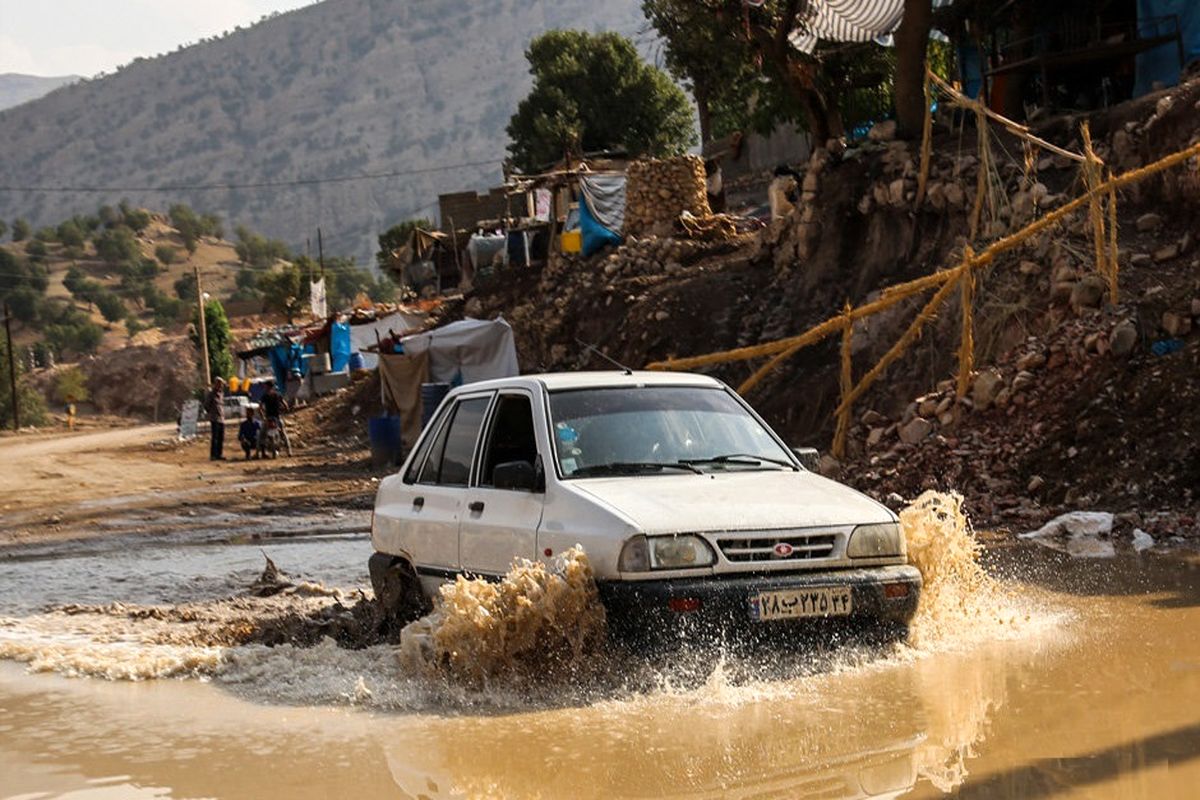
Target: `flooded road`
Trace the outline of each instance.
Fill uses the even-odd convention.
[[[83,557],[0,561],[0,653],[27,662],[0,661],[0,798],[271,797],[823,797],[1069,797],[1138,798],[1193,797],[1200,777],[1200,568],[1182,559],[1149,555],[1082,561],[1032,546],[1001,548],[988,554],[988,567],[1023,610],[992,631],[964,630],[921,647],[855,645],[829,652],[683,653],[648,662],[628,655],[616,662],[614,681],[518,693],[498,687],[472,693],[403,674],[393,647],[341,650],[327,640],[314,648],[224,646],[206,625],[230,609],[263,615],[273,606],[223,601],[255,580],[266,554],[315,598],[334,587],[365,585],[366,537],[347,534],[263,542],[124,547]],[[151,680],[68,678],[60,673],[103,675],[104,660],[142,665],[124,676],[195,675]],[[187,636],[143,608],[134,613],[123,604],[178,604]],[[43,613],[63,604],[87,605],[86,611]],[[302,591],[286,602],[308,603]]]

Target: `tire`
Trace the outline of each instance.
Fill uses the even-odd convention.
[[[376,602],[382,616],[386,622],[401,627],[427,613],[430,607],[421,590],[419,579],[409,563],[398,558],[378,574],[373,570],[371,575],[376,597]]]

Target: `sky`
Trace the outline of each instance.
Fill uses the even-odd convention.
[[[79,75],[86,77],[113,70],[139,56],[150,57],[174,50],[178,45],[219,34],[238,25],[249,26],[268,13],[286,11],[312,4],[313,0],[0,0],[0,74],[12,72],[44,76]]]

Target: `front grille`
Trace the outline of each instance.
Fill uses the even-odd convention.
[[[757,562],[771,563],[817,559],[831,556],[835,547],[836,535],[831,533],[806,534],[793,532],[776,532],[756,531],[740,536],[723,536],[717,541],[722,553],[728,561],[734,563]],[[781,556],[777,548],[781,543],[790,546],[791,552]]]

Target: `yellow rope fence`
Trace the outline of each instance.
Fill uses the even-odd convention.
[[[878,299],[854,308],[847,305],[842,312],[797,335],[766,343],[690,357],[668,359],[647,364],[646,370],[686,370],[771,356],[768,361],[739,386],[739,392],[745,394],[754,388],[786,358],[840,330],[843,334],[841,358],[841,400],[834,414],[838,421],[833,450],[835,454],[844,453],[850,409],[875,380],[918,339],[921,331],[956,287],[960,288],[963,317],[962,339],[958,355],[957,391],[961,396],[967,389],[974,358],[973,329],[974,269],[990,264],[998,257],[1058,223],[1087,204],[1094,227],[1095,217],[1091,210],[1100,199],[1108,199],[1109,241],[1103,242],[1103,216],[1098,238],[1097,262],[1106,273],[1112,302],[1117,299],[1116,191],[1200,156],[1200,142],[1145,166],[1099,181],[1087,180],[1086,192],[1012,234],[1002,237],[977,254],[965,247],[962,262],[951,268],[887,288]],[[854,322],[873,315],[937,286],[937,290],[900,338],[851,389],[850,336]],[[1090,133],[1084,136],[1090,153]]]

